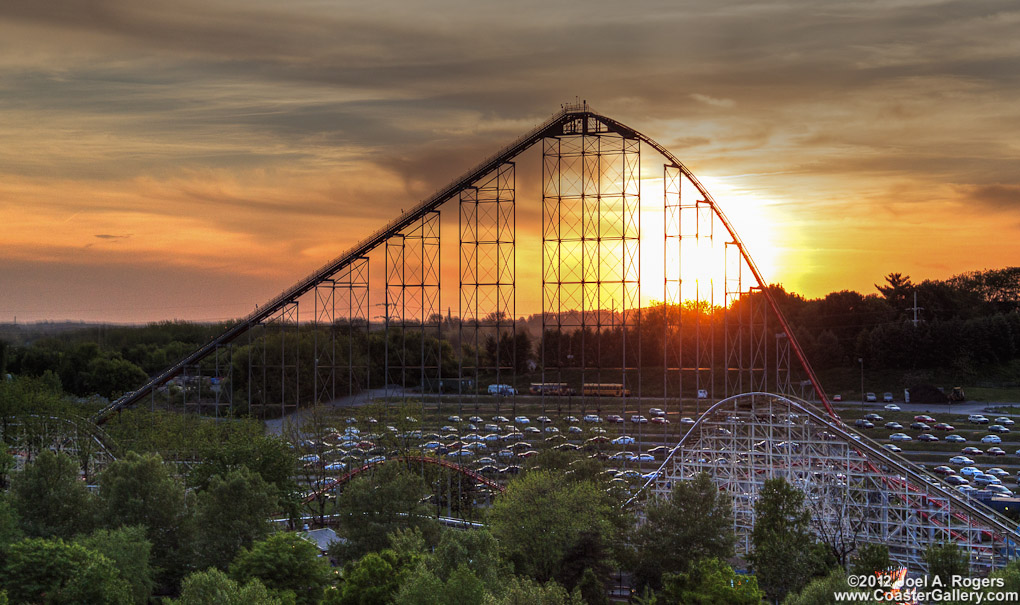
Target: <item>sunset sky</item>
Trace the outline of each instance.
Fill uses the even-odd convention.
[[[1020,263],[1020,8],[1014,0],[832,2],[827,0],[521,2],[266,0],[147,1],[7,0],[0,3],[0,322],[73,319],[129,322],[168,319],[215,320],[243,315],[576,98],[664,144],[701,178],[739,230],[770,281],[813,298],[841,288],[871,293],[887,272],[907,273],[916,281]],[[517,164],[522,193],[530,189],[524,172],[539,173],[539,158],[532,152]],[[518,199],[520,217],[538,216],[538,198]],[[641,165],[661,175],[661,162],[646,153]]]

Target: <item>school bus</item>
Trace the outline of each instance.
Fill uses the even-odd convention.
[[[623,384],[615,383],[585,383],[582,388],[582,394],[590,396],[606,396],[619,397],[630,396],[630,390],[624,388]]]

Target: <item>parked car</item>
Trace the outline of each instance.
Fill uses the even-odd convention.
[[[836,394],[832,397],[832,401],[835,402],[840,402],[842,401],[842,397],[841,394]]]
[[[1004,416],[1001,416],[994,419],[995,423],[1001,424],[1008,427],[1012,426],[1015,424],[1014,420]]]
[[[1001,436],[993,435],[985,435],[981,440],[982,443],[991,444],[998,444],[1002,442]]]
[[[948,475],[952,475],[957,472],[950,467],[943,465],[939,465],[941,466],[936,466],[933,470],[934,473],[939,474]]]
[[[895,404],[888,404],[884,406],[884,410],[885,409],[889,411],[899,411],[901,410],[900,406],[899,406]]]
[[[980,414],[972,414],[968,416],[968,421],[975,424],[989,424],[989,420],[984,416]]]
[[[893,401],[893,396],[891,392],[885,392],[883,395],[883,401],[888,403]]]
[[[944,481],[949,484],[954,486],[969,485],[969,481],[961,476],[955,475],[951,475],[944,478]]]
[[[663,410],[659,408],[650,408],[649,411],[649,415],[656,417],[665,416],[666,412]]]
[[[936,419],[926,414],[915,415],[914,420],[918,422],[931,423],[935,423]]]
[[[928,433],[923,433],[918,436],[918,440],[925,442],[935,442],[940,441],[938,437],[932,434]]]
[[[967,441],[962,435],[954,434],[950,434],[945,437],[945,441],[950,442],[959,443],[963,443]]]
[[[899,423],[894,421],[890,421],[885,423],[884,428],[892,430],[901,430],[905,427]]]
[[[931,427],[927,424],[923,422],[915,422],[910,425],[910,428],[914,430],[925,431],[930,431]]]
[[[883,420],[883,417],[878,414],[874,413],[869,413],[864,416],[864,419],[874,422],[879,422]]]
[[[933,425],[934,430],[950,431],[954,431],[955,427],[947,423],[943,422],[939,422]]]
[[[1000,424],[990,425],[987,429],[988,431],[998,433],[1006,433],[1010,432],[1010,429]]]
[[[872,392],[868,392],[867,394],[866,392],[866,401],[871,402],[876,402],[877,400],[876,394]]]
[[[895,453],[899,453],[903,451],[901,448],[891,443],[886,443],[888,444],[883,444],[883,448],[887,450]]]
[[[862,418],[858,419],[854,423],[856,427],[861,428],[869,429],[874,428],[875,425],[870,421]]]
[[[967,455],[983,455],[984,452],[976,447],[969,446],[962,449],[960,453]]]
[[[960,475],[967,477],[971,477],[975,475],[980,473],[981,471],[975,467],[971,466],[966,466],[959,471]]]
[[[966,456],[960,455],[950,457],[949,462],[953,464],[958,464],[969,465],[974,464],[974,460]]]
[[[903,442],[912,441],[912,438],[908,435],[904,433],[894,433],[889,436],[890,441],[899,441]]]
[[[1002,448],[995,446],[989,448],[986,452],[988,455],[999,456],[1003,456],[1007,454]]]

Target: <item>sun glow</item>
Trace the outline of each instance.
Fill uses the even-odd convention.
[[[741,259],[737,246],[723,223],[705,203],[699,210],[692,205],[702,197],[695,187],[685,179],[681,192],[685,207],[681,215],[679,238],[667,237],[666,213],[661,202],[662,179],[642,179],[641,305],[652,305],[662,301],[677,302],[692,300],[709,301],[717,305],[729,304],[740,293],[757,284],[747,264]],[[702,180],[724,213],[767,283],[775,282],[781,252],[776,245],[778,238],[769,202],[748,191],[732,186],[724,179],[710,177]],[[676,224],[671,227],[670,234],[676,234]]]

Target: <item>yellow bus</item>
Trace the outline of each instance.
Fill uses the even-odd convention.
[[[582,388],[582,393],[587,396],[606,396],[619,397],[630,396],[630,390],[624,388],[623,384],[615,383],[585,383]]]

